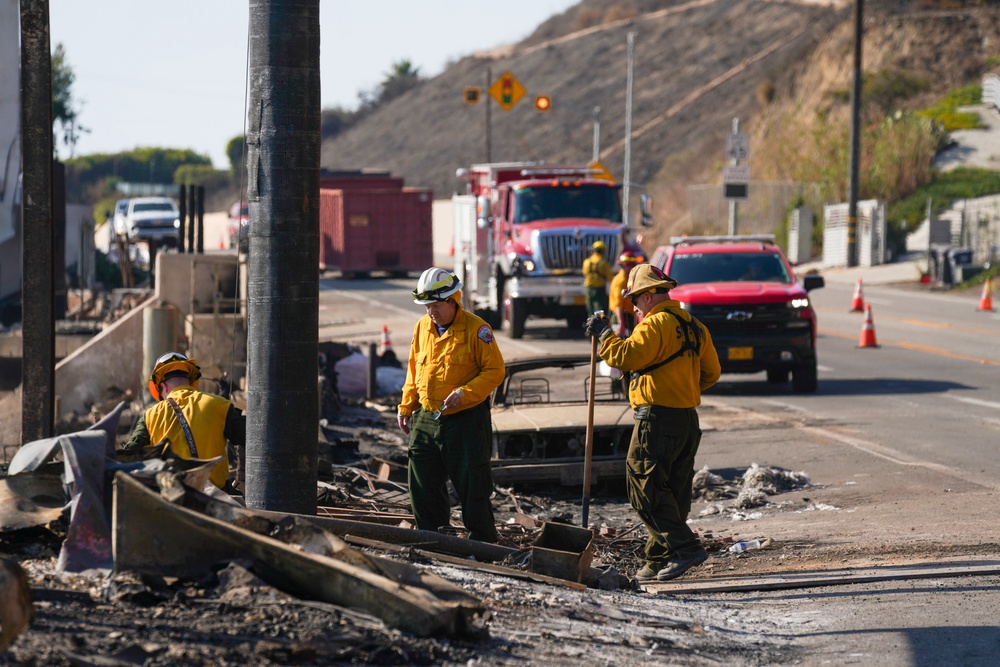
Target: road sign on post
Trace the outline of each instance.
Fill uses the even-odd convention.
[[[750,172],[749,165],[728,165],[723,167],[724,198],[731,200],[748,200],[748,188],[750,177]]]
[[[479,103],[481,95],[481,87],[466,87],[463,94],[465,103],[470,105]]]
[[[727,160],[744,161],[748,160],[749,148],[749,134],[734,132],[727,135],[726,140],[726,156]]]
[[[491,96],[505,111],[508,111],[522,99],[527,92],[523,85],[507,70],[489,87],[488,91]]]

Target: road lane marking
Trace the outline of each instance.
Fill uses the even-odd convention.
[[[1000,481],[989,476],[964,471],[940,464],[914,458],[904,453],[889,447],[833,430],[827,427],[802,425],[792,427],[799,431],[810,434],[822,440],[831,440],[846,445],[901,466],[917,467],[951,476],[969,483],[978,485],[993,490],[1000,490]],[[750,414],[759,419],[774,424],[783,422],[785,418],[768,414],[723,401],[710,399],[703,401],[703,406],[716,408],[721,412]],[[793,405],[774,400],[765,400],[764,402],[796,409]]]
[[[384,310],[390,310],[396,313],[410,317],[413,317],[415,321],[420,318],[422,314],[415,309],[405,309],[382,301],[378,301],[380,308]],[[356,294],[352,292],[344,290],[337,290],[337,294],[366,304],[370,306],[374,300],[369,292]]]
[[[948,398],[970,404],[989,408],[1000,409],[1000,403],[991,401],[951,395],[945,394]]]
[[[905,341],[892,342],[888,342],[883,339],[879,342],[879,346],[887,346],[927,353],[950,358],[984,364],[1000,366],[1000,360],[978,357],[956,353],[937,347]],[[823,329],[818,329],[819,334],[846,339],[854,339],[856,336]]]
[[[813,426],[804,426],[800,430],[810,432],[817,436],[831,439],[895,464],[910,467],[919,467],[931,471],[951,476],[969,483],[978,485],[993,490],[1000,490],[1000,484],[996,480],[986,476],[974,473],[970,473],[944,465],[910,458],[897,450],[862,439],[835,432],[825,428]]]
[[[999,331],[995,328],[986,328],[956,324],[948,322],[938,322],[901,317],[883,314],[879,314],[877,319],[892,321],[915,326],[938,329],[949,329],[974,333],[980,333],[990,335],[996,335]],[[818,312],[840,312],[835,309],[829,308],[820,308]]]

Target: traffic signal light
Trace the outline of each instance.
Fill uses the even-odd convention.
[[[535,97],[534,105],[535,111],[547,112],[551,110],[551,100],[550,96],[546,95],[539,95]]]
[[[479,87],[466,87],[464,90],[464,102],[467,104],[478,104],[480,100],[481,90]]]
[[[513,99],[513,78],[510,76],[503,76],[501,80],[501,106],[512,106],[514,102]]]

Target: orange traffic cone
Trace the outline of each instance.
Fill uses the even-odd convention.
[[[855,290],[853,294],[850,312],[863,312],[865,309],[862,285],[862,279],[858,278]]]
[[[992,311],[993,307],[991,293],[991,279],[987,279],[984,283],[980,303],[978,309],[980,311]]]
[[[384,355],[388,352],[392,352],[392,347],[389,336],[387,325],[383,325],[382,329],[380,349],[380,355]]]
[[[869,304],[865,310],[865,315],[860,335],[858,348],[875,348],[879,347],[876,341],[875,331],[872,314],[872,308]]]

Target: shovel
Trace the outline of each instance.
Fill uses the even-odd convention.
[[[592,336],[591,341],[590,376],[588,399],[588,414],[585,441],[585,456],[582,507],[582,527],[587,528],[589,524],[589,506],[593,451],[593,433],[595,402],[595,389],[598,343],[598,339]],[[597,315],[604,316],[604,311],[597,311]]]

